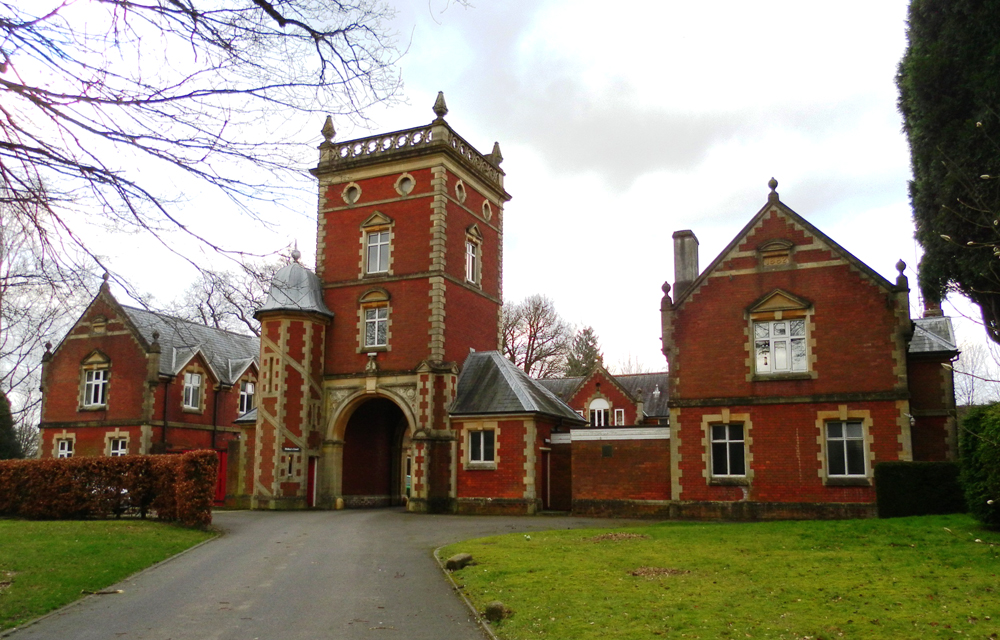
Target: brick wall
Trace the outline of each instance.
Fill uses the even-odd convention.
[[[670,452],[669,439],[656,440],[627,440],[573,441],[572,446],[572,474],[573,500],[608,501],[635,500],[670,500]]]

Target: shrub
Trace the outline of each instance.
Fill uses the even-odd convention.
[[[893,462],[879,462],[874,469],[878,514],[882,518],[939,514],[962,513],[967,511],[962,489],[959,480],[959,466],[952,462]]]
[[[31,519],[65,519],[118,517],[129,510],[144,518],[152,510],[160,520],[175,521],[188,526],[206,526],[211,523],[211,510],[216,480],[217,456],[213,451],[196,451],[177,456],[171,455],[0,461],[0,514]]]
[[[1000,404],[974,408],[966,414],[961,423],[959,442],[960,454],[961,479],[969,509],[973,516],[986,526],[993,528],[1000,528]]]

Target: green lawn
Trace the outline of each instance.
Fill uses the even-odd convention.
[[[452,574],[481,612],[489,601],[500,600],[514,613],[493,628],[500,638],[635,639],[663,636],[677,638],[861,638],[1000,637],[1000,534],[983,531],[967,516],[939,516],[882,520],[747,523],[665,523],[624,530],[574,530],[512,535],[468,541],[441,550],[443,559],[460,552],[472,553],[476,564]]]
[[[106,521],[57,521],[51,522],[0,520],[0,629],[13,627],[82,597],[84,591],[99,591],[146,567],[171,556],[215,535],[210,532],[182,528],[149,521],[126,520]]]

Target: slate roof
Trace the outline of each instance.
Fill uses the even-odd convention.
[[[261,308],[257,310],[255,315],[262,312],[279,310],[316,313],[329,317],[333,317],[333,313],[328,309],[323,300],[321,285],[317,275],[294,261],[278,271],[272,280],[267,300]]]
[[[957,352],[958,348],[950,318],[941,316],[914,318],[914,332],[907,351],[912,354],[952,352]]]
[[[647,416],[665,417],[669,415],[667,387],[669,374],[665,372],[653,373],[618,375],[609,375],[630,395],[636,399],[638,391],[642,390],[643,410]],[[580,377],[571,377],[567,378],[538,380],[539,383],[565,402],[569,401],[576,392],[584,378]]]
[[[254,408],[240,416],[235,420],[234,419],[234,424],[256,424],[257,418],[257,409],[255,406]]]
[[[219,382],[228,385],[234,384],[250,365],[258,361],[260,349],[260,338],[235,333],[172,317],[143,309],[123,306],[124,310],[147,343],[154,342],[153,332],[157,332],[161,352],[159,374],[174,376],[199,352],[208,363]]]
[[[536,413],[559,418],[577,424],[585,424],[584,420],[567,405],[537,381],[533,379],[496,351],[470,353],[464,364],[458,380],[457,396],[449,412],[455,415],[475,415]]]

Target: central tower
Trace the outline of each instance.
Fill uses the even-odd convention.
[[[470,351],[498,349],[501,302],[503,204],[511,198],[504,189],[499,144],[487,156],[480,153],[453,131],[444,119],[448,111],[440,92],[433,108],[436,117],[429,125],[338,143],[330,117],[324,126],[318,166],[311,171],[318,180],[317,271],[324,301],[334,318],[325,328],[323,380],[323,429],[315,501],[318,506],[336,506],[340,498],[349,506],[406,503],[411,511],[448,511],[454,503],[453,468],[457,451],[446,411],[455,394],[458,368]]]

